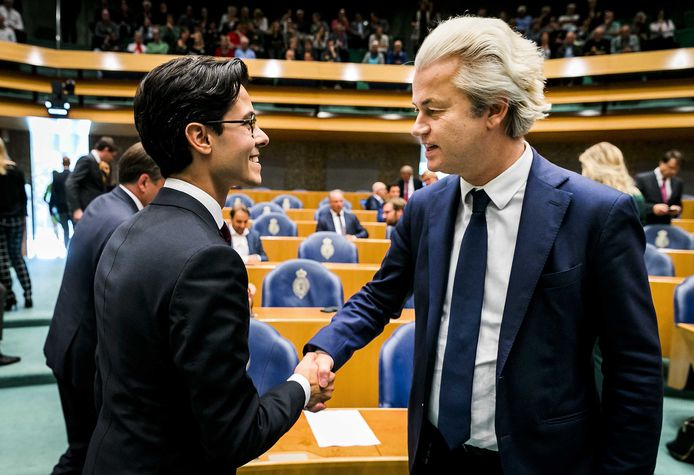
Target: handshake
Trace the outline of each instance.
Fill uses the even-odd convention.
[[[304,357],[295,370],[295,374],[299,374],[305,377],[309,381],[311,388],[311,393],[309,401],[305,408],[312,412],[317,412],[326,408],[325,403],[331,398],[334,388],[334,384],[335,374],[331,371],[334,363],[332,358],[327,353],[319,352],[309,352]]]

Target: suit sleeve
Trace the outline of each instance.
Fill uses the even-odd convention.
[[[261,240],[259,236],[256,237],[257,241],[258,247],[257,249],[259,251],[257,252],[263,262],[268,261],[268,257],[265,252],[262,243],[262,238]]]
[[[391,245],[379,269],[372,281],[368,283],[344,305],[333,318],[330,324],[319,331],[304,347],[304,352],[320,349],[330,354],[334,361],[335,372],[345,364],[355,351],[363,347],[380,334],[392,318],[397,318],[401,312],[405,301],[412,290],[414,269],[413,254],[411,243],[412,211],[417,207],[412,200],[406,208],[403,216],[396,226],[391,237]]]
[[[74,170],[68,177],[65,184],[66,194],[66,199],[70,213],[72,213],[78,209],[83,209],[80,201],[79,192],[81,184],[88,176],[90,172],[89,167],[88,160],[83,157],[76,162]]]
[[[643,257],[646,240],[629,195],[621,195],[610,211],[590,264],[591,272],[593,313],[598,327],[599,343],[603,358],[602,368],[604,377],[602,397],[603,414],[601,432],[602,440],[598,474],[653,474],[661,431],[663,387],[661,355],[656,318]]]
[[[316,232],[324,231],[328,231],[331,230],[326,227],[325,220],[323,216],[318,216],[317,222],[316,225]]]
[[[260,397],[246,371],[249,358],[248,340],[249,326],[249,312],[247,296],[247,275],[242,261],[230,247],[220,245],[206,248],[190,258],[178,279],[173,292],[170,310],[170,338],[173,361],[188,389],[192,411],[198,423],[202,445],[210,460],[215,461],[221,466],[240,466],[265,452],[291,427],[298,418],[305,403],[305,393],[300,384],[292,381],[283,383]]]

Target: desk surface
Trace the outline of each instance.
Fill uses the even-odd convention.
[[[317,473],[321,470],[330,469],[330,473],[340,473],[351,468],[350,473],[369,474],[407,474],[407,413],[405,409],[374,409],[360,409],[360,412],[380,442],[381,445],[357,447],[319,447],[303,413],[296,424],[267,452],[257,459],[239,469],[239,473],[249,474],[262,473],[299,473],[303,475]],[[286,462],[287,458],[294,459]]]

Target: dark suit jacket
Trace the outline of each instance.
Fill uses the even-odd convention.
[[[662,202],[661,190],[654,171],[639,173],[636,177],[636,185],[639,189],[644,197],[647,212],[646,217],[646,224],[670,224],[672,219],[671,215],[659,216],[655,215],[652,210],[653,206]],[[666,204],[673,205],[682,206],[683,182],[680,178],[674,176],[671,180],[671,194]]]
[[[44,348],[48,366],[52,369],[58,378],[74,386],[85,387],[94,387],[95,363],[94,358],[97,341],[93,287],[97,264],[103,249],[114,230],[123,222],[137,212],[137,208],[131,197],[119,187],[111,192],[98,197],[92,203],[76,227],[74,235],[70,244],[63,277],[51,324]]]
[[[377,220],[381,223],[383,220],[382,214],[383,212],[383,208],[384,202],[382,202],[377,199],[372,195],[366,199],[365,208],[367,210],[377,210]]]
[[[102,404],[86,460],[84,474],[227,474],[266,451],[298,418],[306,400],[301,385],[292,381],[283,383],[260,398],[246,370],[249,354],[247,340],[249,331],[248,282],[245,266],[237,254],[224,240],[213,218],[203,205],[187,194],[164,187],[149,206],[117,229],[104,249],[96,273],[94,290],[98,338],[98,368],[102,382]]]
[[[516,475],[597,474],[653,474],[662,419],[662,367],[656,320],[643,258],[645,239],[631,197],[556,166],[535,153],[527,183],[499,340],[496,379],[496,434],[504,472]],[[450,176],[414,194],[391,237],[391,247],[373,281],[356,294],[310,342],[305,349],[321,348],[331,354],[338,370],[354,352],[378,335],[394,313],[398,315],[409,293],[414,289],[416,319],[413,384],[409,399],[408,424],[410,466],[425,451],[429,441],[423,438],[422,427],[427,417],[435,355],[448,274],[453,234],[460,201],[459,177]],[[596,391],[592,353],[598,337],[603,357],[602,405]]]
[[[411,193],[411,194],[420,189],[424,186],[421,180],[413,177],[414,189]],[[397,182],[397,184],[400,188],[400,197],[404,199],[404,182],[401,178]]]
[[[56,210],[57,213],[68,213],[66,190],[66,183],[67,179],[71,173],[69,170],[64,170],[60,172],[54,171],[53,174],[53,179],[51,189],[51,194],[49,204],[50,210]]]
[[[268,261],[268,258],[263,248],[261,239],[259,233],[250,229],[247,236],[247,240],[249,248],[249,254],[256,254],[260,256],[262,261]]]
[[[75,168],[66,181],[66,193],[69,212],[71,213],[78,209],[85,211],[88,205],[98,196],[106,192],[107,190],[103,182],[101,172],[95,158],[90,154],[79,158],[75,165]]]
[[[354,235],[358,238],[368,238],[368,233],[362,226],[356,216],[351,213],[347,212],[343,209],[344,218],[345,220],[346,234],[350,235]],[[327,207],[321,211],[318,216],[316,228],[316,232],[323,231],[329,231],[336,232],[336,231],[331,212],[329,207]]]

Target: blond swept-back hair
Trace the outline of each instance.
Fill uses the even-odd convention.
[[[9,158],[4,141],[0,137],[0,175],[7,175],[7,168],[10,166],[15,166],[16,164]]]
[[[600,142],[590,147],[579,156],[579,160],[582,166],[582,174],[586,177],[628,194],[633,195],[641,194],[634,181],[627,170],[622,152],[619,148],[608,142]]]
[[[425,39],[415,58],[415,70],[419,71],[440,60],[458,58],[461,66],[454,78],[454,84],[467,95],[472,104],[475,115],[480,116],[485,109],[504,99],[508,101],[509,110],[504,123],[507,136],[517,138],[526,135],[536,120],[546,117],[549,104],[545,101],[544,90],[543,56],[536,44],[515,32],[503,21],[495,18],[485,18],[470,16],[458,16],[440,23]]]

